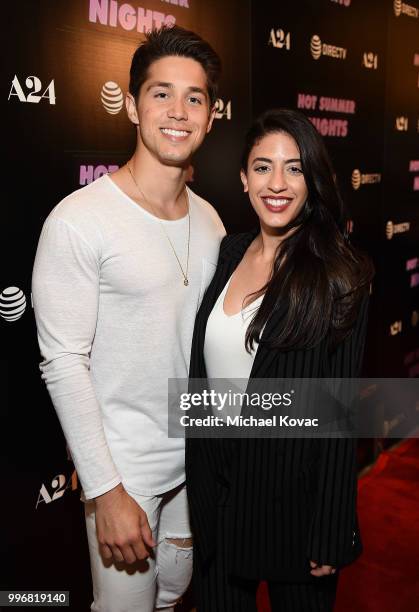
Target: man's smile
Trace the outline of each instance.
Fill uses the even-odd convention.
[[[191,132],[186,130],[182,130],[170,128],[160,128],[161,133],[172,141],[176,142],[185,140],[190,134]]]

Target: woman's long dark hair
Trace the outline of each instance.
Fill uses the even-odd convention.
[[[255,342],[259,342],[262,330],[273,311],[283,303],[287,304],[286,314],[277,336],[268,342],[269,347],[285,350],[313,347],[331,332],[331,350],[349,334],[353,326],[360,302],[368,289],[374,273],[373,265],[369,258],[350,244],[346,229],[347,219],[330,159],[320,135],[306,116],[297,111],[286,109],[274,109],[265,112],[255,120],[246,136],[242,160],[242,170],[247,174],[249,156],[253,147],[266,135],[278,132],[288,134],[295,140],[300,152],[302,168],[308,192],[307,201],[298,216],[281,230],[281,234],[293,230],[281,243],[276,252],[271,278],[255,295],[265,294],[262,304],[249,325],[246,336],[246,348],[250,352]]]

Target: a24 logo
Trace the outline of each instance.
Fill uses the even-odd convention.
[[[43,99],[47,99],[51,105],[56,105],[56,99],[54,79],[52,80],[44,90],[41,80],[36,76],[28,76],[25,81],[25,88],[30,91],[26,95],[20,82],[16,74],[12,82],[11,88],[9,93],[8,100],[13,96],[17,96],[20,102],[38,103]]]
[[[51,480],[50,487],[50,492],[44,483],[40,488],[35,508],[36,510],[41,502],[42,503],[48,504],[61,498],[69,488],[72,491],[77,490],[78,484],[78,479],[76,471],[75,469],[68,478],[63,474],[58,474]]]
[[[283,49],[290,50],[291,48],[291,32],[285,33],[284,29],[278,29],[276,30],[272,28],[269,35],[268,44],[270,44],[274,47],[279,49]]]
[[[396,117],[395,124],[396,130],[399,131],[408,131],[408,117],[402,116],[398,117]]]
[[[227,120],[231,120],[232,116],[231,104],[231,100],[226,103],[225,103],[223,99],[219,98],[216,101],[215,105],[216,109],[215,118],[217,119],[221,119],[226,118]]]
[[[378,66],[378,54],[371,52],[365,52],[363,55],[363,59],[362,63],[365,68],[377,70]]]

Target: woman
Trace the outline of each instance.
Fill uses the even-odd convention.
[[[196,320],[191,356],[190,379],[223,378],[352,377],[359,375],[366,327],[368,290],[373,273],[370,261],[351,246],[345,233],[345,217],[330,161],[321,138],[308,119],[299,112],[279,109],[266,112],[256,120],[247,135],[242,162],[241,180],[259,220],[259,228],[253,232],[225,237],[222,243],[216,273],[207,291]],[[187,482],[195,544],[195,580],[199,612],[243,612],[256,609],[255,592],[260,578],[268,581],[272,609],[307,612],[333,610],[339,568],[353,561],[362,551],[356,516],[356,442],[352,439],[191,439],[187,440]]]

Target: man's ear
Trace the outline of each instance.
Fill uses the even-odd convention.
[[[139,121],[137,111],[137,107],[136,102],[133,96],[128,91],[126,94],[125,101],[126,109],[128,117],[133,124],[137,126],[139,125]]]
[[[244,188],[244,192],[248,192],[248,184],[247,177],[243,169],[241,169],[240,173],[240,177]]]
[[[211,130],[213,122],[214,121],[217,110],[215,103],[210,112],[209,120],[207,128],[206,133],[209,133]]]

